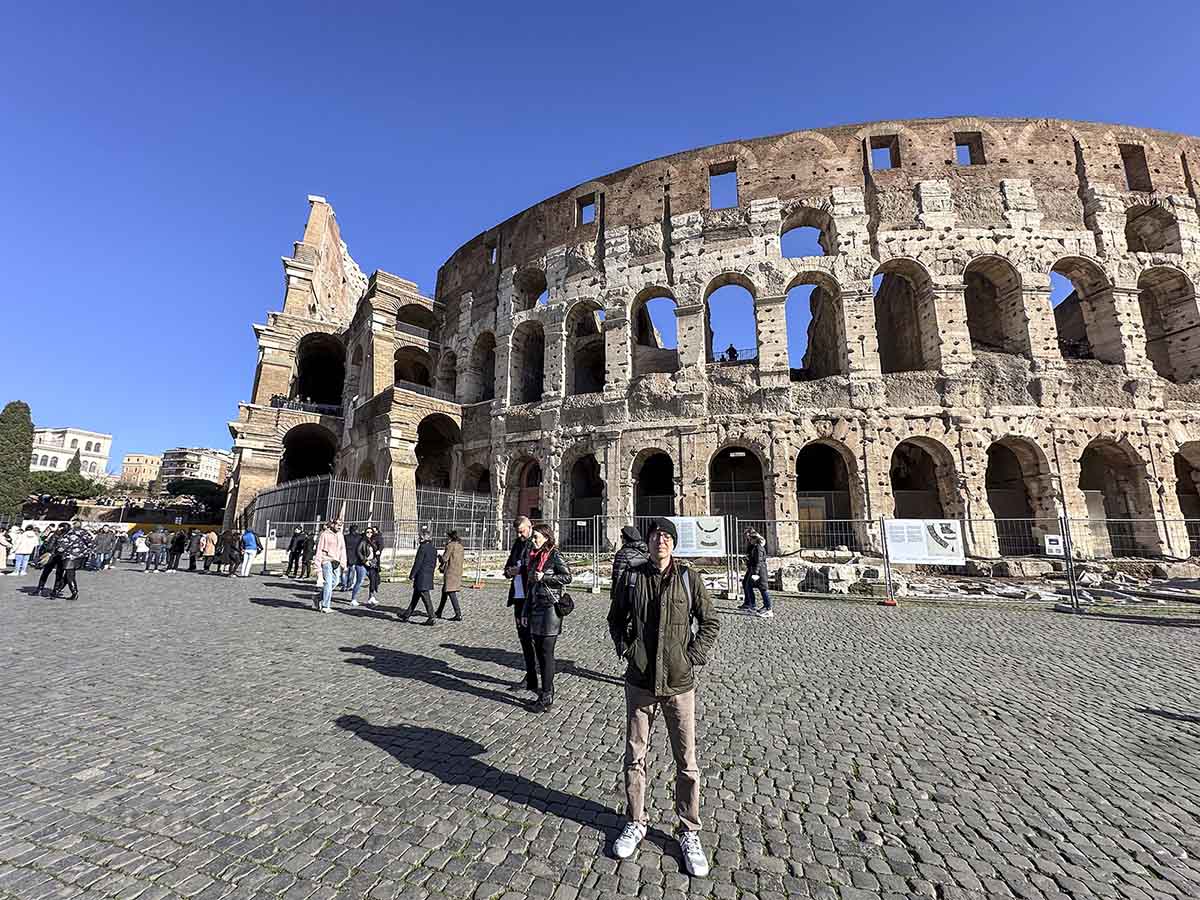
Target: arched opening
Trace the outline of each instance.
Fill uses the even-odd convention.
[[[704,303],[706,346],[706,358],[709,363],[733,364],[757,362],[758,354],[755,302],[751,284],[740,276],[726,275],[715,280],[706,293]]]
[[[677,333],[676,304],[669,292],[661,288],[650,288],[638,296],[632,304],[631,351],[633,377],[654,373],[675,373],[679,368],[679,355],[677,347]]]
[[[359,465],[356,476],[358,481],[369,483],[376,483],[377,479],[375,465],[371,460],[366,460]]]
[[[674,465],[669,455],[661,451],[652,451],[636,462],[632,473],[634,484],[634,512],[637,519],[659,516],[672,516],[676,514],[675,499]]]
[[[432,363],[429,353],[422,349],[412,346],[399,348],[396,352],[394,368],[395,382],[396,386],[407,387],[429,388],[433,386],[431,377]]]
[[[935,441],[920,439],[909,439],[900,443],[893,452],[890,467],[890,478],[896,518],[943,519],[958,513],[957,480],[952,457],[946,448]]]
[[[297,348],[296,361],[297,367],[290,398],[301,402],[335,406],[341,406],[345,376],[345,348],[337,338],[327,334],[310,334],[301,340]]]
[[[1139,304],[1146,336],[1146,353],[1155,370],[1162,377],[1181,384],[1190,381],[1200,374],[1200,316],[1195,289],[1186,275],[1177,269],[1166,267],[1157,267],[1144,272],[1138,280]]]
[[[765,491],[762,465],[757,456],[749,449],[734,446],[723,449],[714,456],[709,466],[709,507],[711,515],[732,515],[752,523],[766,523]]]
[[[491,474],[488,468],[480,464],[473,464],[465,470],[462,481],[462,490],[467,493],[486,494],[491,494]]]
[[[899,259],[890,261],[879,267],[873,280],[875,313],[881,371],[885,374],[908,371],[938,370],[940,358],[940,334],[937,326],[932,281],[925,269],[914,261]]]
[[[446,397],[457,399],[457,355],[450,351],[443,351],[438,358],[437,367],[437,374],[435,387],[438,393]]]
[[[845,373],[844,355],[845,331],[841,313],[839,292],[836,283],[829,279],[813,274],[806,274],[798,277],[788,291],[785,309],[790,376],[792,381],[812,380]]]
[[[1187,444],[1174,457],[1175,490],[1180,509],[1185,521],[1190,556],[1200,556],[1200,479],[1200,467],[1193,464],[1192,459],[1200,460],[1200,444]]]
[[[1104,362],[1120,364],[1124,361],[1124,353],[1110,285],[1102,270],[1093,261],[1073,256],[1056,263],[1051,272],[1051,296],[1060,350],[1065,359],[1094,359]]]
[[[835,447],[822,442],[813,442],[802,448],[797,457],[795,469],[798,530],[798,547],[828,550],[843,545],[855,550],[857,546],[857,536],[849,521],[852,517],[850,472],[845,456]]]
[[[514,293],[515,311],[523,311],[548,304],[548,287],[545,273],[538,269],[521,269],[514,277]]]
[[[790,214],[782,224],[780,237],[781,255],[785,258],[797,258],[830,255],[836,251],[832,246],[833,221],[827,212],[815,208],[801,207]]]
[[[483,332],[476,340],[470,355],[463,388],[463,399],[465,403],[474,403],[490,401],[495,398],[496,347],[494,335],[490,332]]]
[[[1092,442],[1084,451],[1079,461],[1080,473],[1078,485],[1085,499],[1093,553],[1102,556],[1139,556],[1156,552],[1159,544],[1154,509],[1146,477],[1145,465],[1131,448],[1110,440],[1101,439]]]
[[[1036,478],[1036,472],[1027,472],[1026,467],[1012,445],[998,441],[988,447],[985,489],[995,527],[999,553],[1003,556],[1027,555],[1041,553],[1035,533],[1033,520],[1036,515],[1030,493],[1030,480]]]
[[[1165,253],[1182,253],[1182,241],[1177,218],[1167,209],[1158,205],[1134,205],[1127,210],[1125,232],[1127,245],[1130,252]]]
[[[527,458],[514,463],[510,469],[510,476],[507,483],[505,501],[507,516],[510,520],[518,516],[525,516],[536,522],[542,518],[543,514],[541,497],[542,471],[540,464],[535,460]]]
[[[432,310],[420,304],[412,303],[403,306],[398,310],[396,324],[397,331],[433,342],[437,342],[438,338],[437,319]]]
[[[417,463],[415,475],[416,487],[420,489],[452,490],[457,467],[457,459],[461,451],[462,435],[458,425],[446,415],[436,413],[424,417],[418,425],[415,452]]]
[[[968,329],[973,350],[1005,353],[1028,356],[1030,351],[1020,276],[1016,269],[1004,259],[993,255],[973,260],[964,271],[964,296]]]
[[[511,338],[512,344],[510,378],[510,402],[515,405],[541,402],[544,391],[545,357],[545,340],[544,329],[540,322],[531,320],[521,323],[513,333]]]
[[[597,303],[583,302],[573,308],[565,324],[565,333],[567,344],[566,395],[600,393],[604,390],[606,360],[604,336],[603,332],[604,310]]]
[[[314,423],[295,425],[283,438],[283,452],[280,463],[277,483],[283,483],[301,478],[332,475],[336,450],[336,438],[327,428]]]

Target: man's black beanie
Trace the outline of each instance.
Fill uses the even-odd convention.
[[[678,536],[676,527],[670,519],[663,517],[656,517],[650,524],[646,533],[647,542],[651,534],[655,531],[662,531],[668,534],[672,537],[673,543],[678,544]]]

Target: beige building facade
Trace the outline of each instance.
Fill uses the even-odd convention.
[[[49,428],[35,427],[30,471],[65,471],[77,451],[80,456],[80,473],[86,476],[95,477],[104,475],[107,471],[113,438],[111,434],[93,432],[75,428]]]
[[[149,487],[158,477],[162,461],[162,456],[147,454],[126,454],[122,461],[121,482],[140,487]]]
[[[1196,213],[1200,139],[1141,128],[1053,120],[967,118],[883,122],[796,132],[687,151],[598,177],[531,207],[468,241],[442,265],[433,297],[386,271],[365,277],[350,256],[329,203],[312,196],[305,234],[285,260],[284,307],[255,328],[260,350],[252,395],[231,424],[235,453],[231,516],[261,490],[298,477],[329,474],[393,484],[398,515],[410,515],[417,486],[489,493],[499,520],[521,512],[552,519],[601,514],[615,523],[650,514],[732,514],[770,526],[887,516],[1054,521],[1059,517],[1126,521],[1130,545],[1179,557],[1192,551],[1167,525],[1200,512],[1200,305],[1200,222]],[[713,294],[736,287],[756,345],[728,356],[714,331]],[[789,359],[788,319],[809,317],[803,359]],[[995,528],[973,535],[977,551],[995,556],[1004,550]],[[796,228],[811,233],[816,250],[795,257],[786,248]],[[731,203],[717,203],[717,185],[733,182]]]
[[[160,486],[164,490],[171,482],[184,479],[198,479],[223,484],[228,477],[233,458],[231,452],[209,448],[174,448],[163,452],[158,478]]]

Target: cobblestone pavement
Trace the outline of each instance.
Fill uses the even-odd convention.
[[[733,897],[1135,898],[1200,897],[1200,629],[1185,624],[1082,620],[1027,608],[903,606],[894,610],[844,603],[785,601],[771,623],[726,611],[716,657],[702,673],[700,734],[706,845],[715,860],[710,879],[688,879],[671,838],[670,757],[661,721],[655,729],[650,806],[657,825],[635,859],[619,863],[607,854],[620,823],[623,698],[603,626],[604,601],[585,593],[559,644],[563,667],[555,710],[539,717],[505,688],[517,675],[518,649],[500,589],[466,593],[466,622],[426,628],[341,604],[331,616],[312,611],[309,589],[276,576],[235,580],[197,575],[146,575],[120,570],[82,574],[80,601],[37,599],[17,590],[26,579],[0,580],[0,669],[5,687],[0,722],[0,896],[5,898],[432,897]],[[384,585],[385,605],[400,603],[403,587]]]

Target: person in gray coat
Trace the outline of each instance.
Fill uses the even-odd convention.
[[[420,531],[420,541],[409,576],[414,588],[409,608],[399,614],[401,621],[407,621],[415,609],[419,598],[423,601],[427,614],[427,619],[423,624],[431,626],[436,624],[431,598],[431,592],[434,586],[434,574],[437,563],[437,552],[432,542],[429,529],[423,527]]]

